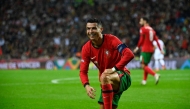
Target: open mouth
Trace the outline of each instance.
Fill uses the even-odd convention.
[[[96,35],[94,34],[89,34],[89,38],[91,39],[95,39]]]

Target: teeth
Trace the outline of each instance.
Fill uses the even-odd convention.
[[[94,35],[95,34],[90,34],[90,37],[93,37]]]

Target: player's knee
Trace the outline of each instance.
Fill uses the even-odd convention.
[[[109,76],[104,73],[102,73],[100,77],[100,82],[103,84],[105,84],[109,82]]]
[[[142,63],[141,66],[143,68],[147,65],[144,63]]]

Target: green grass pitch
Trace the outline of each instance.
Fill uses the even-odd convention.
[[[89,76],[91,85],[96,89],[96,99],[91,99],[87,96],[86,92],[81,83],[79,77],[79,70],[0,70],[0,109],[99,109],[98,100],[100,92],[100,87],[98,79],[98,75],[96,70],[89,70]],[[120,100],[118,109],[190,109],[190,70],[168,70],[158,71],[161,75],[160,81],[157,86],[154,83],[154,78],[149,75],[148,78],[147,85],[143,87],[140,83],[142,79],[142,70],[131,70],[132,83],[131,87],[126,91],[123,94]]]

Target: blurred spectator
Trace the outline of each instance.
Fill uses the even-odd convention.
[[[3,55],[2,46],[4,45],[5,41],[3,37],[0,37],[0,58],[1,60]]]

